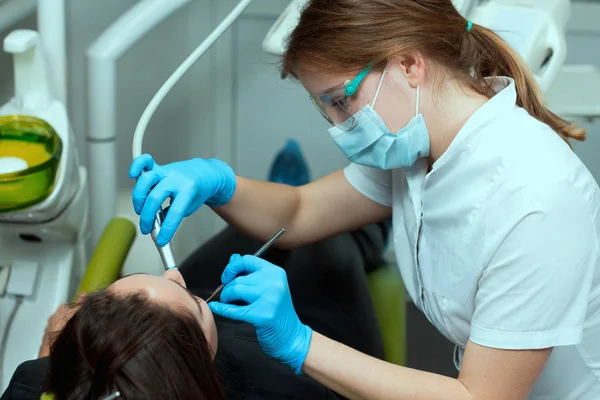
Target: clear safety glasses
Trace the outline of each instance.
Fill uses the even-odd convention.
[[[352,80],[348,80],[336,87],[329,90],[323,94],[309,96],[312,102],[319,111],[328,122],[346,131],[353,129],[355,125],[353,114],[351,107],[351,99],[357,92],[359,86],[372,68],[372,64],[363,70]]]

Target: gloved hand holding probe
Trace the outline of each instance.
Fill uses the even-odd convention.
[[[233,255],[228,265],[222,275],[222,282],[226,285],[221,294],[219,302],[210,302],[209,306],[214,313],[224,317],[249,323],[255,326],[259,343],[265,353],[287,365],[299,375],[309,350],[312,336],[312,329],[300,322],[293,305],[287,279],[286,272],[281,268],[257,257]],[[249,303],[245,306],[227,304],[236,301]]]

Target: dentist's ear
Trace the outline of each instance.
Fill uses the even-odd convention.
[[[423,84],[426,76],[426,64],[424,59],[420,53],[414,54],[416,55],[404,57],[395,57],[389,60],[388,65],[388,71],[393,66],[392,70],[398,71],[402,76],[403,78],[413,89]]]
[[[162,277],[173,281],[177,283],[186,288],[187,288],[186,282],[185,281],[181,273],[177,268],[173,268],[166,271],[162,274]]]

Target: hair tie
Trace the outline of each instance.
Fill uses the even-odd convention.
[[[472,26],[473,25],[471,20],[467,20],[467,32],[471,32]]]

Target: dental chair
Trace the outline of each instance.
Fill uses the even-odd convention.
[[[393,260],[393,257],[386,256],[385,259],[390,261],[383,261],[381,266],[368,274],[368,280],[369,288],[383,341],[385,360],[391,363],[402,366],[406,366],[407,359],[406,350],[406,291],[398,268]]]
[[[132,221],[126,218],[118,217],[112,219],[106,227],[90,259],[78,289],[74,298],[83,293],[88,293],[108,286],[120,278],[121,271],[136,235],[136,228]]]

